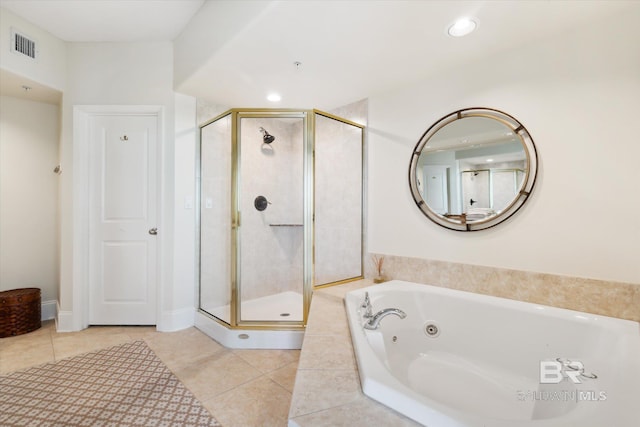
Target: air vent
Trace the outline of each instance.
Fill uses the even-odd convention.
[[[36,59],[37,53],[37,46],[36,41],[24,34],[12,29],[11,32],[11,51],[16,53],[21,54],[33,59]]]

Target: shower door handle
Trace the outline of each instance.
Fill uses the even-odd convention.
[[[154,228],[149,229],[148,233],[151,235],[156,235],[158,234],[158,230],[155,226]]]

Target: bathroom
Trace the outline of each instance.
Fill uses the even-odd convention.
[[[449,51],[468,55],[457,62],[419,43],[407,47],[406,58],[437,56],[441,65],[390,83],[362,96],[346,89],[356,86],[353,78],[335,103],[319,96],[312,105],[295,98],[305,84],[305,74],[317,67],[312,59],[286,57],[282,72],[296,90],[278,106],[317,108],[365,125],[364,276],[371,279],[375,273],[368,254],[385,256],[383,274],[389,278],[439,285],[638,321],[640,302],[640,225],[632,217],[639,209],[637,172],[639,122],[635,118],[640,91],[640,65],[635,42],[638,38],[638,9],[634,2],[615,2],[612,11],[576,20],[569,29],[544,32],[544,15],[529,3],[531,20],[541,26],[540,33],[515,46],[474,54],[474,48],[462,51],[457,40],[441,38]],[[2,51],[2,69],[51,87],[63,94],[59,109],[58,156],[53,155],[48,177],[58,179],[58,247],[53,256],[58,261],[43,295],[61,331],[77,331],[88,325],[83,307],[82,226],[74,220],[83,217],[74,183],[79,179],[74,138],[74,105],[161,105],[165,109],[161,183],[163,190],[160,258],[158,328],[170,332],[193,326],[197,302],[195,186],[197,126],[233,107],[274,107],[265,100],[250,102],[242,98],[229,104],[224,85],[196,88],[188,77],[202,72],[194,65],[206,62],[190,45],[207,22],[219,23],[213,2],[207,2],[198,12],[191,29],[170,42],[64,42],[27,21],[2,9],[2,46],[12,25],[20,28],[56,54],[39,59],[46,71],[13,59],[14,53]],[[406,181],[411,152],[422,134],[441,117],[459,109],[479,106],[499,109],[516,117],[532,135],[539,157],[538,177],[530,198],[516,214],[496,227],[464,234],[435,225],[416,208]],[[238,19],[236,28],[250,28],[246,38],[260,34],[268,40],[278,35],[257,31],[260,25],[302,15],[296,8],[278,17],[284,4],[266,3],[240,20],[229,5],[229,19]],[[364,100],[366,117],[354,117],[339,108]],[[372,32],[371,41],[353,38],[353,48],[382,41],[381,32]],[[194,95],[198,89],[207,94],[218,90],[223,95],[218,102]],[[241,65],[250,70],[263,58],[247,54]],[[229,60],[229,47],[217,46],[221,61]],[[492,21],[481,20],[477,35],[481,37]],[[441,17],[438,34],[453,17]],[[331,93],[331,82],[322,81],[324,92]],[[221,24],[219,38],[231,37]],[[251,44],[238,38],[232,48]],[[312,10],[319,19],[330,12]],[[245,85],[266,96],[247,79]],[[59,162],[63,174],[52,173]],[[399,30],[387,22],[386,31]],[[499,33],[506,37],[513,26]],[[116,84],[113,76],[126,76]]]

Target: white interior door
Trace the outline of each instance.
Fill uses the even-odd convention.
[[[90,182],[89,239],[89,324],[152,325],[156,323],[157,253],[157,222],[158,214],[156,169],[158,144],[158,117],[149,115],[95,115],[90,118],[89,125]]]
[[[425,195],[424,199],[429,207],[438,214],[445,214],[449,212],[448,190],[449,186],[448,181],[448,167],[440,165],[425,165],[423,174],[424,184],[423,186]]]

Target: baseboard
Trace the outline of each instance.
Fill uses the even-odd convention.
[[[158,323],[157,324],[157,331],[168,332],[182,330],[194,326],[195,318],[195,309],[192,307],[187,307],[182,309],[170,311],[166,311],[162,313]]]
[[[56,302],[57,316],[55,317],[56,321],[56,328],[57,332],[70,332],[78,330],[74,326],[74,319],[72,311],[64,311],[60,310],[59,304]]]
[[[168,332],[182,330],[194,326],[194,321],[195,309],[191,307],[181,309],[163,312],[157,324],[157,331]],[[42,304],[42,320],[56,319],[56,328],[58,332],[70,332],[79,330],[75,326],[73,311],[65,311],[61,310],[57,301],[48,301]]]
[[[41,302],[41,320],[43,321],[48,320],[55,319],[57,311],[57,303],[56,299],[51,301],[45,301]]]

